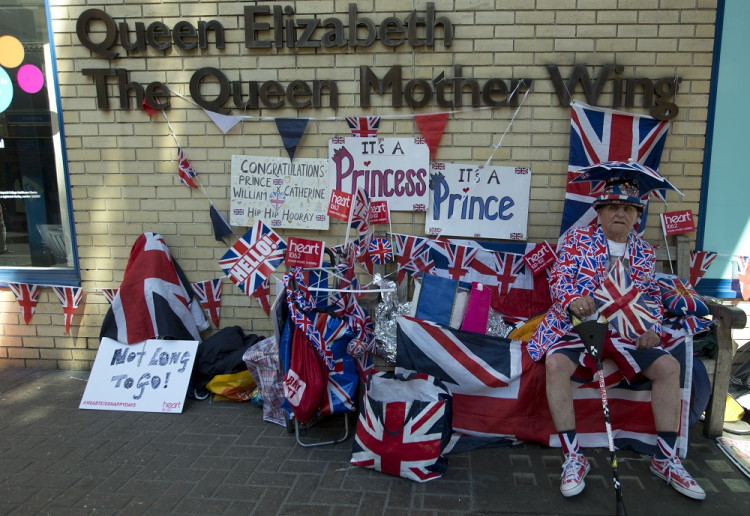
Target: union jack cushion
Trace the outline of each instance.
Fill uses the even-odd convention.
[[[688,315],[705,316],[709,314],[708,307],[701,297],[695,290],[688,280],[683,280],[674,275],[657,273],[655,278],[661,290],[662,302],[665,309],[669,312],[676,315]]]

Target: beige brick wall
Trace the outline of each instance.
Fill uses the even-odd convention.
[[[129,111],[120,109],[115,87],[109,86],[110,110],[97,109],[94,85],[81,69],[115,67],[130,69],[131,82],[165,81],[173,91],[188,96],[190,75],[203,66],[215,66],[233,80],[335,79],[339,87],[339,109],[264,110],[247,114],[265,116],[302,116],[320,120],[309,125],[297,157],[324,157],[329,136],[348,133],[343,117],[358,114],[405,115],[411,110],[389,108],[387,96],[373,96],[374,108],[358,110],[359,66],[369,65],[380,75],[394,64],[404,65],[404,77],[430,80],[442,71],[450,78],[454,65],[463,65],[465,78],[534,78],[534,87],[493,160],[494,164],[532,166],[532,184],[528,232],[530,241],[555,240],[559,232],[569,144],[569,110],[560,106],[545,64],[557,63],[565,80],[575,64],[586,64],[592,78],[608,63],[624,66],[622,77],[662,78],[678,75],[683,79],[676,101],[680,109],[671,127],[663,157],[662,172],[686,193],[683,200],[669,193],[669,207],[653,202],[646,238],[656,245],[662,243],[657,213],[689,208],[700,218],[699,198],[712,57],[716,1],[655,2],[651,0],[435,0],[437,14],[453,21],[456,39],[449,49],[438,42],[433,50],[402,45],[395,51],[378,43],[367,49],[274,50],[251,51],[243,47],[242,12],[248,1],[119,1],[51,0],[77,241],[85,298],[68,336],[64,335],[62,309],[51,290],[43,289],[33,323],[24,326],[11,291],[0,291],[0,367],[87,369],[96,355],[99,328],[108,305],[99,288],[119,286],[133,241],[146,230],[160,233],[192,282],[221,276],[217,262],[227,248],[213,239],[206,196],[179,183],[176,172],[176,145],[162,117],[148,118],[136,105]],[[198,107],[174,95],[168,119],[217,209],[226,214],[228,209],[231,154],[286,155],[272,120],[251,120],[223,135]],[[224,27],[228,43],[223,51],[212,46],[205,52],[147,50],[112,62],[88,52],[75,35],[77,16],[90,7],[102,8],[117,22],[164,22],[171,27],[178,21],[219,20]],[[484,162],[508,125],[515,108],[474,111],[467,110],[451,115],[436,159]],[[223,285],[222,326],[239,325],[248,333],[271,334],[271,324],[257,304],[226,280]],[[426,1],[373,0],[356,2],[360,15],[378,22],[390,15],[404,19],[412,8],[424,12]],[[336,17],[347,23],[348,0],[276,2],[294,7],[298,17]],[[393,231],[422,235],[424,214],[396,214]],[[380,136],[409,137],[418,129],[405,119],[385,119],[381,125]],[[329,232],[281,231],[281,235],[320,238],[332,245],[342,242],[343,225],[333,221]],[[612,83],[607,82],[599,104],[611,102]],[[580,86],[573,97],[586,101]],[[645,114],[648,110],[636,108],[628,110]],[[441,110],[435,106],[420,112]]]

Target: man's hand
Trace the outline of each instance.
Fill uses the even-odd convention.
[[[580,319],[586,317],[595,313],[597,309],[593,297],[589,296],[583,296],[575,299],[569,303],[568,310]]]
[[[649,349],[662,344],[659,337],[653,330],[649,330],[638,338],[637,345],[637,349]]]

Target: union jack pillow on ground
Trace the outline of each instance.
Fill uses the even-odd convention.
[[[669,312],[676,315],[688,315],[705,316],[709,314],[708,307],[701,297],[695,290],[689,281],[681,279],[674,275],[657,273],[655,278],[660,288],[662,297],[662,303],[665,309]]]

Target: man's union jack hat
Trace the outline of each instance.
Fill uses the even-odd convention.
[[[603,206],[610,204],[625,205],[630,205],[635,207],[642,212],[645,208],[645,201],[639,197],[639,190],[636,178],[610,178],[605,185],[604,192],[591,204],[596,211]]]

